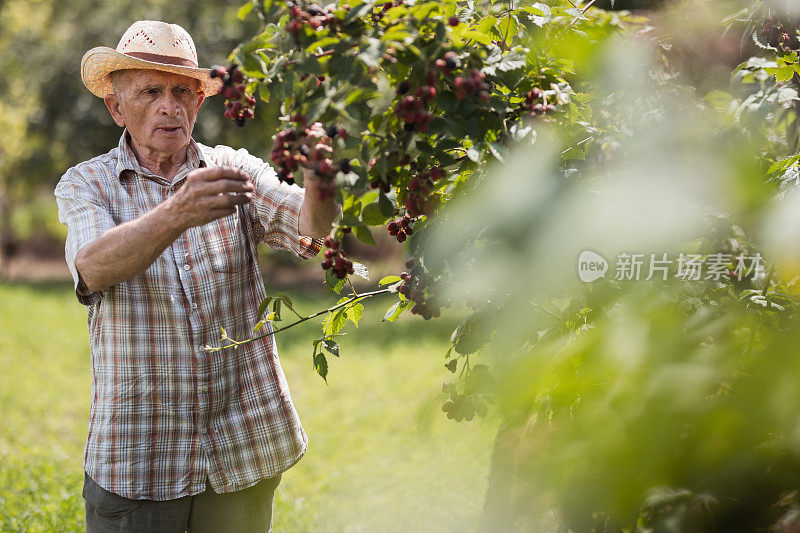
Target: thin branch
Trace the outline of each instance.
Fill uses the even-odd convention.
[[[298,320],[280,328],[273,329],[269,332],[262,335],[241,341],[229,338],[222,340],[230,340],[231,344],[215,347],[208,346],[203,349],[208,352],[216,352],[224,349],[237,347],[275,334],[327,313],[335,311],[341,308],[375,296],[381,294],[392,292],[392,287],[378,290],[353,296],[345,301],[307,316],[302,317]]]

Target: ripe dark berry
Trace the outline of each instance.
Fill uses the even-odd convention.
[[[343,159],[339,162],[339,166],[342,172],[346,174],[350,172],[351,171],[351,167],[350,162],[348,159]]]
[[[323,269],[327,270],[327,269],[331,268],[331,267],[333,263],[330,259],[325,259],[321,264]]]
[[[327,128],[325,132],[327,136],[332,138],[336,136],[339,131],[338,127],[334,125]]]
[[[457,16],[450,16],[448,20],[448,24],[453,27],[457,26],[460,22]]]
[[[407,93],[410,89],[410,85],[407,81],[403,81],[398,85],[397,90],[397,94],[402,95]]]
[[[210,75],[211,78],[215,78],[220,77],[218,78],[224,79],[227,73],[227,71],[225,67],[220,66],[216,66],[211,69]]]

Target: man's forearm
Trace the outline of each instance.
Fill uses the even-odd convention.
[[[179,223],[167,202],[159,205],[154,209],[135,219],[119,225],[107,231],[80,250],[75,260],[75,264],[88,289],[93,291],[102,290],[128,279],[146,270],[186,228]]]
[[[320,198],[320,192],[318,188],[319,181],[311,179],[307,179],[304,185],[305,189],[305,195],[300,214],[299,230],[300,234],[316,238],[322,238],[329,234],[332,222],[338,217],[341,211],[339,206],[332,197],[325,195],[325,198]]]

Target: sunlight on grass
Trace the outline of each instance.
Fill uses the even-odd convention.
[[[427,323],[418,318],[401,319],[396,325],[378,323],[390,300],[375,303],[362,320],[361,327],[341,339],[342,357],[330,360],[329,386],[314,373],[311,361],[311,340],[318,331],[318,324],[310,324],[287,331],[278,338],[281,360],[310,443],[306,456],[285,475],[275,498],[275,531],[461,531],[473,528],[483,506],[494,426],[478,421],[456,425],[440,413],[439,385],[451,375],[442,366],[452,322]],[[0,435],[0,531],[83,531],[83,513],[81,461],[88,420],[89,398],[88,341],[84,308],[75,301],[69,284],[36,286],[0,285],[0,405],[4,418]],[[297,298],[296,306],[305,313],[329,304],[326,300]]]

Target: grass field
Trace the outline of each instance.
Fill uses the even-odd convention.
[[[341,339],[343,356],[330,362],[329,386],[314,374],[311,362],[311,340],[320,327],[315,322],[284,332],[278,338],[280,354],[294,400],[311,443],[305,457],[285,475],[276,495],[274,524],[276,531],[470,531],[481,513],[494,431],[492,425],[478,421],[459,424],[446,420],[439,409],[440,383],[452,376],[441,366],[453,322],[445,320],[425,322],[417,317],[402,318],[397,324],[379,323],[381,312],[390,305],[387,299],[374,305],[361,321],[361,327]],[[74,298],[70,284],[26,285],[0,285],[0,531],[83,531],[82,469],[81,460],[87,429],[90,381],[85,308]],[[295,302],[299,310],[309,312],[329,304],[329,299],[301,298]]]

